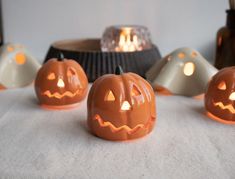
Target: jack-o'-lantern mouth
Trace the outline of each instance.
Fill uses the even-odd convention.
[[[93,118],[93,120],[97,121],[98,125],[103,128],[107,127],[114,133],[124,130],[125,131],[129,134],[132,134],[142,129],[148,129],[152,124],[155,120],[155,117],[150,117],[148,121],[144,124],[138,124],[134,127],[132,128],[126,125],[123,125],[119,127],[116,127],[115,125],[108,121],[104,121],[101,117],[100,115],[96,114]]]
[[[228,110],[230,113],[235,114],[235,110],[232,104],[225,105],[221,102],[213,102],[213,105],[220,108],[220,109],[224,110]]]
[[[58,92],[52,93],[48,90],[47,90],[41,94],[47,96],[49,98],[55,98],[60,99],[64,97],[68,97],[72,98],[81,93],[79,92],[82,90],[79,89],[73,93],[71,91],[67,91],[61,94]]]

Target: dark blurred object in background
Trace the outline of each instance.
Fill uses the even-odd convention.
[[[152,44],[152,48],[140,51],[128,52],[101,52],[100,39],[77,39],[79,40],[73,39],[75,40],[66,40],[58,41],[52,44],[49,50],[45,59],[44,63],[50,59],[58,56],[58,53],[63,53],[66,59],[73,59],[79,63],[83,68],[88,78],[89,82],[93,82],[99,77],[105,74],[115,73],[115,69],[118,65],[122,66],[123,70],[126,72],[133,72],[138,74],[143,77],[145,77],[145,74],[150,67],[155,64],[157,60],[161,59],[161,55],[156,45]]]
[[[227,21],[226,26],[222,27],[218,32],[217,34],[216,49],[215,63],[215,67],[219,69],[229,66],[234,66],[235,64],[235,0],[229,0],[230,4],[230,9],[226,11],[227,15]]]

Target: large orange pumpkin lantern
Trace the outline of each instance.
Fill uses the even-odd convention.
[[[235,124],[235,66],[231,67],[228,67],[221,70],[213,77],[209,84],[207,91],[205,95],[205,107],[208,113],[209,117],[223,123],[230,124]]]
[[[110,140],[126,140],[138,138],[143,136],[147,134],[152,131],[156,119],[155,96],[152,88],[150,84],[141,77],[136,74],[132,73],[123,73],[120,67],[117,67],[116,74],[108,74],[101,77],[96,80],[93,85],[88,96],[88,100],[87,104],[88,108],[88,124],[92,132],[99,137]]]
[[[35,82],[35,90],[40,103],[44,106],[52,108],[61,108],[70,107],[75,104],[79,103],[81,100],[85,98],[87,92],[88,86],[88,81],[86,76],[82,68],[77,62],[73,60],[65,59],[62,57],[58,59],[55,58],[50,60],[42,66],[37,75]]]

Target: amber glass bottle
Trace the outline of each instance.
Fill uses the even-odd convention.
[[[215,63],[215,67],[219,69],[229,66],[235,66],[235,10],[233,9],[231,9],[226,11],[227,13],[227,21],[226,26],[221,28],[218,32],[217,34],[216,49]]]

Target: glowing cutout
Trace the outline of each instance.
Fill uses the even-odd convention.
[[[190,76],[194,73],[195,69],[195,67],[194,63],[190,62],[186,62],[188,63],[185,63],[183,71],[186,76]]]
[[[230,94],[229,99],[231,100],[235,100],[235,92],[234,92]]]
[[[178,55],[178,56],[180,59],[184,59],[185,58],[185,54],[182,52],[181,51]]]
[[[148,129],[151,124],[151,123],[155,120],[150,118],[146,124],[139,124],[134,127],[135,128],[130,128],[130,127],[126,125],[120,126],[122,127],[117,127],[112,124],[111,122],[105,121],[97,114],[98,115],[95,115],[93,119],[97,121],[100,127],[109,127],[112,132],[115,133],[123,130],[127,132],[129,134],[135,133],[136,132],[141,129],[145,128]]]
[[[134,85],[133,86],[131,93],[132,96],[137,96],[141,95],[141,93],[138,88]]]
[[[44,95],[50,98],[55,98],[60,99],[64,97],[68,97],[72,98],[81,92],[80,91],[79,88],[75,93],[69,92],[71,91],[66,91],[65,93],[61,94],[57,92],[53,93],[52,93],[48,90],[41,94]]]
[[[70,77],[74,75],[76,75],[76,70],[74,68],[70,67],[71,68],[68,68],[67,72],[67,76]]]
[[[226,84],[223,80],[222,83],[221,81],[217,87],[218,87],[218,89],[222,90],[226,90]]]
[[[57,83],[57,86],[61,88],[63,88],[65,86],[64,82],[60,77]]]
[[[130,110],[131,107],[128,101],[124,101],[121,107],[121,110],[126,111],[126,110]]]
[[[214,103],[214,105],[219,107],[224,110],[227,109],[228,110],[233,114],[235,114],[235,110],[233,106],[231,104],[225,105],[221,102],[216,102],[218,103]]]
[[[55,74],[54,73],[50,73],[47,77],[48,80],[54,80],[55,78]]]
[[[105,99],[105,101],[115,101],[115,97],[112,91],[111,90],[106,94]]]
[[[19,53],[16,54],[15,59],[16,63],[20,65],[24,64],[26,60],[26,58],[24,54],[24,53],[19,52]]]

